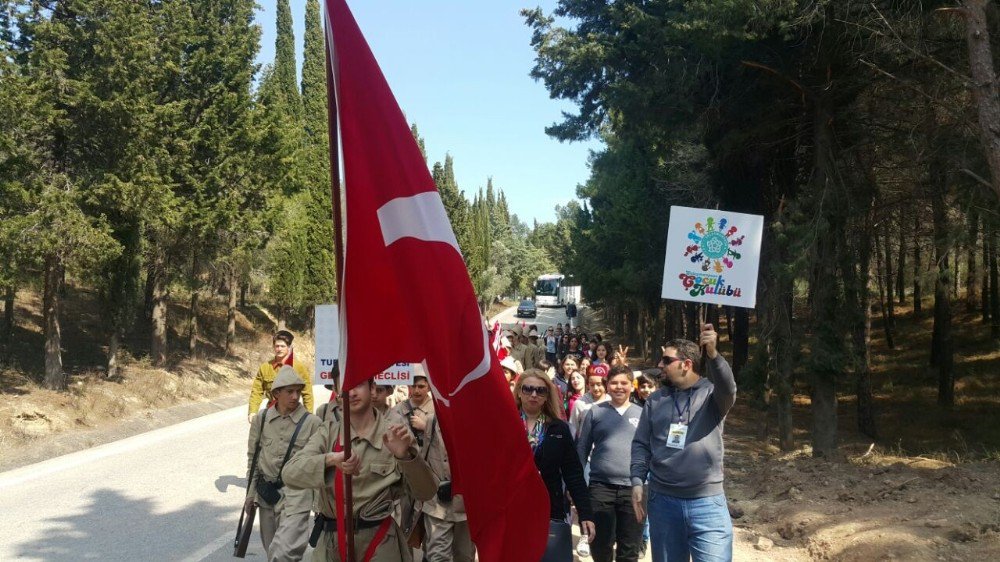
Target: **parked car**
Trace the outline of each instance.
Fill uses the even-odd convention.
[[[530,300],[522,300],[518,306],[516,313],[516,317],[525,317],[536,318],[537,314],[537,309],[534,301]]]

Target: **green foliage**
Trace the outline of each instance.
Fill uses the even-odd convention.
[[[277,5],[276,38],[274,72],[275,88],[281,110],[288,113],[293,120],[298,120],[302,115],[301,99],[297,85],[297,79],[293,25],[289,0],[278,0]]]

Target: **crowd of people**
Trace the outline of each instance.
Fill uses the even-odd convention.
[[[712,325],[704,325],[698,342],[674,340],[665,343],[656,369],[632,370],[627,349],[561,324],[545,327],[516,325],[494,334],[497,353],[525,429],[525,436],[549,498],[550,529],[544,562],[573,561],[572,523],[580,527],[577,555],[601,562],[635,562],[649,550],[655,562],[732,560],[733,531],[723,487],[723,421],[735,400],[736,386],[731,368],[717,350],[718,337]],[[303,402],[309,379],[291,355],[292,335],[284,330],[274,336],[274,359],[260,367],[251,395],[247,506],[259,505],[261,537],[270,561],[301,560],[308,544],[314,545],[313,560],[345,561],[346,543],[340,473],[353,475],[355,548],[358,561],[410,561],[418,548],[426,561],[474,561],[475,553],[461,495],[452,494],[447,450],[436,419],[429,381],[418,364],[411,386],[391,387],[365,383],[310,413]],[[344,404],[351,409],[352,453],[346,457],[338,437]],[[271,397],[265,408],[257,410],[262,396]],[[309,512],[316,513],[310,530]]]

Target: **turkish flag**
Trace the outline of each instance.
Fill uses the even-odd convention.
[[[335,81],[344,168],[344,270],[340,288],[343,388],[349,389],[398,362],[423,363],[434,392],[436,409],[451,464],[453,490],[464,497],[472,537],[483,562],[539,561],[546,547],[549,518],[549,497],[535,466],[522,423],[488,338],[487,331],[458,245],[436,187],[403,114],[344,0],[326,0],[327,36]]]

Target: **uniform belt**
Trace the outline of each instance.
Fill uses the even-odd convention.
[[[336,532],[336,518],[329,518],[321,513],[316,516],[317,525],[321,524],[323,531],[330,532]],[[375,528],[382,524],[385,518],[379,520],[371,521],[360,519],[355,519],[354,523],[354,527],[356,531]]]

